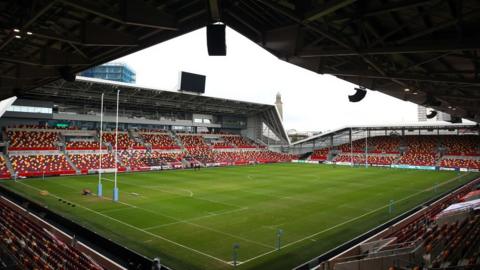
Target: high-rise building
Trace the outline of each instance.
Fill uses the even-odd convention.
[[[417,120],[420,122],[426,122],[427,120],[426,113],[427,115],[427,108],[423,106],[419,105],[418,104],[417,111]]]
[[[100,66],[94,67],[80,73],[78,74],[81,76],[102,79],[120,82],[129,83],[136,83],[136,74],[130,67],[123,63],[108,63]]]
[[[276,94],[276,98],[275,105],[280,115],[280,117],[283,121],[283,103],[281,99],[281,94],[279,92]]]

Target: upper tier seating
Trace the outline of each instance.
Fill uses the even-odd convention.
[[[234,136],[223,136],[224,141],[232,145],[234,145],[238,148],[257,148],[258,145],[254,142],[246,138],[239,135],[238,136],[232,135]]]
[[[212,147],[215,149],[223,149],[234,148],[234,147],[231,143],[224,141],[215,141],[213,142],[212,143]]]
[[[178,136],[180,139],[182,143],[185,148],[199,147],[203,147],[202,148],[207,146],[204,140],[203,136],[199,135],[183,134],[178,134]]]
[[[421,153],[435,153],[436,151],[436,147],[438,146],[437,137],[435,136],[414,136],[410,135],[404,137],[405,144],[408,148],[409,153],[410,152]]]
[[[447,136],[440,136],[442,145],[447,148],[446,155],[465,156],[480,156],[480,136],[476,135],[457,135],[459,136],[452,135]]]
[[[58,149],[54,142],[58,141],[59,132],[40,131],[20,130],[11,131],[11,130],[7,132],[8,138],[10,142],[9,146],[9,150],[53,150]]]
[[[68,174],[72,174],[76,172],[70,165],[63,154],[59,154],[57,155],[44,155],[14,156],[10,156],[11,163],[14,169],[18,174],[20,176],[34,176],[49,175]]]
[[[422,166],[434,166],[436,163],[437,154],[436,153],[437,142],[435,136],[405,136],[406,144],[408,148],[406,152],[401,158],[398,163],[400,164],[404,164]]]
[[[98,150],[100,146],[99,142],[97,141],[90,140],[86,141],[87,140],[84,140],[80,141],[72,141],[66,142],[66,149],[69,150]],[[101,148],[105,148],[104,146]]]
[[[127,133],[120,133],[119,131],[117,141],[118,139],[118,149],[143,149],[145,148],[141,143],[137,142],[133,139],[131,139]],[[103,133],[103,142],[108,142],[113,146],[111,147],[115,148],[115,141],[116,143],[115,133],[105,132],[107,133]]]
[[[84,173],[90,169],[94,169],[97,170],[100,166],[99,162],[100,160],[100,154],[70,154],[69,157],[73,164]],[[108,169],[115,168],[115,160],[113,154],[102,154],[102,169]]]
[[[154,149],[178,149],[180,148],[175,141],[169,134],[151,133],[140,133],[140,135],[143,139],[145,143],[147,143],[151,144],[153,150]]]
[[[8,204],[0,200],[0,240],[16,258],[21,263],[22,269],[49,270],[59,269],[70,270],[100,270],[104,269],[83,253],[74,247],[61,241],[45,228],[33,221],[24,213],[20,213]]]
[[[374,137],[368,138],[367,144],[374,146],[373,150],[369,150],[369,152],[376,153],[397,154],[399,153],[400,142],[401,140],[399,136],[377,136],[379,137]]]
[[[359,139],[352,142],[353,150],[352,152],[350,143],[346,143],[339,146],[338,145],[338,149],[344,153],[348,152],[359,153],[364,153],[366,145],[367,144],[369,153],[378,153],[395,154],[399,154],[400,141],[400,137],[396,136],[377,136],[373,137],[370,137],[365,140],[365,138]]]

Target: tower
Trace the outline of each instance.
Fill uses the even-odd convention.
[[[281,120],[283,120],[283,103],[281,99],[281,95],[279,91],[276,95],[276,98],[275,105],[280,115]]]

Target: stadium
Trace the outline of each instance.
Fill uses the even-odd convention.
[[[0,269],[175,269],[236,269],[401,270],[480,269],[480,147],[479,40],[480,18],[478,1],[392,1],[353,1],[349,0],[301,1],[249,0],[241,1],[214,0],[86,1],[59,0],[55,1],[5,1],[0,4],[0,71],[0,130]],[[432,118],[441,113],[449,114],[448,122],[425,122],[408,124],[348,125],[292,142],[286,130],[281,106],[204,95],[206,80],[199,75],[183,73],[179,92],[135,85],[135,75],[127,66],[105,63],[205,27],[209,56],[226,55],[225,26],[232,28],[282,60],[320,74],[329,74],[359,86],[349,102],[360,102],[368,92],[376,91],[432,109],[431,113],[422,112],[422,117]],[[94,73],[109,70],[117,70],[122,82],[96,78]],[[318,116],[335,118],[343,108]]]

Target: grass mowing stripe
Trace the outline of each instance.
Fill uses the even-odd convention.
[[[176,242],[156,234],[147,231],[122,221],[101,213],[92,209],[89,208],[82,205],[78,206],[86,210],[117,222],[124,225],[142,232],[151,236],[168,242],[181,247],[202,255],[203,255],[216,260],[223,263],[231,265],[230,264],[230,263],[214,256],[198,250],[192,248]],[[37,188],[22,182],[23,181],[17,181],[17,183],[19,183],[32,189],[36,190],[40,192],[41,190]],[[67,201],[63,198],[59,196],[49,193],[48,196],[51,196],[55,198],[60,199]]]
[[[206,218],[222,215],[239,212],[242,211],[249,209],[249,207],[244,207],[242,208],[227,211],[211,212],[211,214],[194,218],[188,219],[183,220],[175,222],[163,224],[158,225],[145,228],[142,229],[146,230],[150,230],[168,226],[177,224],[191,221],[200,220]]]
[[[182,223],[194,226],[217,233],[221,234],[249,242],[255,244],[268,248],[274,248],[274,246],[265,244],[257,241],[252,240],[239,236],[214,229],[194,223],[187,221],[189,220],[184,220],[178,219],[174,217],[160,213],[141,207],[128,203],[127,203],[120,201],[115,202],[118,203],[126,205],[131,207],[134,208],[140,209],[154,214],[163,216],[171,219],[176,220],[175,224],[179,224]],[[239,209],[235,209],[237,210],[241,210],[241,208]],[[145,230],[147,229],[143,229],[141,230]]]
[[[178,193],[166,191],[163,189],[159,189],[155,188],[152,186],[146,186],[133,184],[131,183],[121,182],[122,185],[128,185],[143,188],[147,189],[151,189],[155,190],[169,194],[177,195],[182,197],[192,197],[192,198],[196,199],[210,202],[220,204],[226,205],[226,206],[238,208],[238,206],[222,202],[211,200],[196,196],[193,196],[193,192],[190,191],[192,195],[192,196],[189,195],[189,196],[182,195]],[[112,182],[114,182],[114,180],[107,178],[101,178],[103,179]]]
[[[268,248],[275,248],[274,246],[265,244],[260,242],[249,239],[236,235],[218,230],[208,227],[193,223],[187,220],[182,220],[169,215],[163,214],[152,210],[128,203],[122,202],[123,201],[118,201],[115,203],[119,203],[130,207],[139,209],[158,215],[169,218],[176,221],[176,222],[172,224],[177,224],[182,223],[194,226],[220,234],[232,237],[241,240],[262,246]],[[108,199],[108,197],[103,196],[100,198],[104,199]],[[72,189],[71,187],[68,187],[62,184],[58,185],[63,186]],[[246,209],[239,208],[237,209],[234,210],[244,210]],[[140,228],[138,229],[147,230],[144,228]],[[130,184],[130,185],[137,186],[137,185]],[[158,225],[162,228],[163,226]],[[213,216],[215,215],[211,215],[209,216]],[[110,180],[112,179],[107,179]]]
[[[171,216],[160,213],[141,207],[131,204],[119,201],[116,203],[119,203],[143,210],[151,213],[160,215],[171,219],[176,220],[176,224],[182,223],[190,225],[197,227],[217,233],[232,237],[238,239],[255,244],[268,248],[276,248],[272,245],[269,245],[256,241],[249,239],[236,235],[218,230],[188,221],[188,219],[184,220],[179,219]],[[139,185],[138,185],[128,184],[134,186],[143,187]],[[247,210],[245,209],[239,208],[235,210]],[[165,227],[160,225],[159,225],[161,227]],[[107,179],[110,180],[112,179]]]
[[[356,217],[323,230],[300,239],[281,246],[280,249],[283,249],[287,247],[301,242],[309,239],[318,235],[329,231],[362,218],[369,215],[386,208],[389,207],[389,204],[383,206]],[[423,193],[423,192],[427,192],[432,190],[436,187],[432,187],[425,189],[396,201],[396,203],[406,200]],[[269,251],[249,259],[241,261],[241,264],[243,264],[262,257],[278,250],[272,250],[274,251]],[[469,174],[470,173],[466,173],[466,174],[455,177],[437,186],[439,187],[450,183]]]
[[[231,260],[232,244],[237,243],[241,245],[238,261],[251,260],[238,266],[238,270],[289,269],[361,234],[418,205],[441,192],[446,191],[480,174],[473,173],[455,182],[449,181],[459,174],[450,172],[368,168],[346,168],[338,166],[299,164],[274,164],[268,165],[207,169],[196,172],[185,170],[121,174],[119,183],[123,195],[120,202],[131,203],[150,210],[134,209],[105,197],[101,200],[95,196],[81,196],[79,191],[85,188],[96,189],[97,176],[74,176],[21,181],[42,190],[46,190],[95,211],[91,211],[78,207],[76,211],[66,208],[52,196],[44,198],[35,190],[13,182],[0,182],[0,184],[26,197],[39,201],[58,212],[147,257],[162,257],[166,265],[176,269],[209,270],[228,270],[233,266],[226,264]],[[189,222],[275,246],[276,232],[279,228],[285,232],[281,242],[290,245],[278,252],[273,252],[258,259],[250,260],[273,249],[190,225]],[[140,231],[152,227],[148,232],[228,262],[222,262]],[[387,204],[392,200],[396,202],[391,214],[387,209],[381,210],[355,221],[350,220]],[[321,231],[327,231],[296,244],[289,244]],[[402,199],[422,190],[433,190],[409,199]],[[113,185],[110,180],[104,180],[105,189],[110,190]],[[159,213],[175,217],[176,219],[165,217]],[[109,173],[105,178],[114,179]],[[195,193],[192,197],[187,189]],[[104,216],[97,214],[105,211]]]

